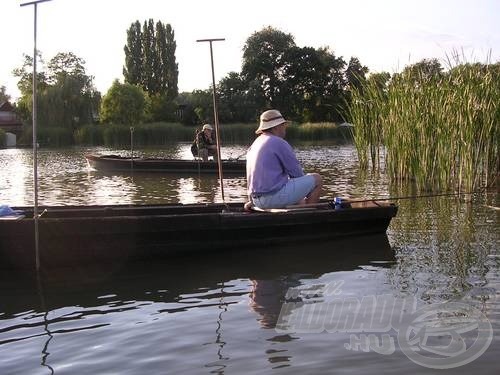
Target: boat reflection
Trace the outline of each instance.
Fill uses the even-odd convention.
[[[8,329],[0,338],[0,343],[25,341],[33,337],[46,337],[41,353],[41,365],[52,371],[48,346],[58,339],[51,326],[67,325],[63,332],[76,334],[81,331],[96,330],[111,323],[112,316],[120,311],[123,315],[136,310],[139,315],[142,307],[157,303],[157,314],[183,313],[195,308],[218,308],[218,314],[214,321],[214,346],[218,352],[214,362],[207,363],[206,367],[224,368],[224,362],[229,358],[224,353],[224,318],[231,314],[231,305],[247,300],[261,328],[270,329],[275,327],[286,294],[290,287],[300,286],[306,279],[316,279],[327,273],[352,270],[372,264],[378,267],[390,267],[395,259],[386,235],[342,239],[333,241],[249,250],[234,250],[210,254],[180,255],[161,262],[117,263],[113,266],[107,265],[64,268],[41,270],[39,277],[29,279],[27,274],[13,273],[6,270],[0,274],[0,292],[2,296],[1,317],[7,323],[28,312],[31,320],[27,334],[12,336],[18,331]],[[267,360],[275,366],[286,366],[288,359],[284,352],[266,351]],[[95,315],[98,311],[104,321],[97,325],[88,325],[82,319],[86,314]],[[288,335],[273,334],[269,340],[279,344],[294,339]]]
[[[255,308],[264,314],[275,310],[268,297],[269,288],[272,288],[273,300],[278,300],[284,296],[288,287],[296,285],[298,279],[317,277],[325,273],[353,269],[376,262],[377,266],[393,263],[394,257],[386,235],[375,235],[341,239],[316,243],[277,246],[267,249],[237,249],[208,254],[198,253],[181,254],[161,261],[129,262],[128,261],[89,266],[62,268],[40,269],[40,278],[50,309],[74,304],[91,307],[99,304],[98,296],[113,294],[122,300],[143,300],[165,302],[176,300],[181,295],[204,289],[218,289],[221,284],[237,279],[246,279],[253,280],[254,287],[252,293]],[[14,293],[4,293],[3,304],[9,311],[2,311],[8,314],[33,308],[37,310],[39,305],[36,278],[34,274],[14,272],[6,269],[0,275],[0,290],[12,290],[23,289],[23,299]],[[155,295],[144,292],[165,289],[169,291],[168,295]],[[280,283],[264,282],[266,280],[284,280]],[[32,306],[22,306],[32,302]]]

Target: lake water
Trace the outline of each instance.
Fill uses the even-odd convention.
[[[430,373],[497,374],[500,349],[500,254],[499,195],[495,189],[463,199],[448,196],[398,200],[399,212],[390,225],[387,236],[374,236],[264,249],[243,250],[175,258],[163,263],[97,265],[91,268],[56,270],[35,280],[22,274],[0,270],[0,374],[356,374],[365,372],[426,374]],[[189,203],[222,201],[217,177],[150,174],[107,174],[89,170],[83,157],[86,152],[128,154],[129,150],[111,150],[104,148],[77,148],[61,150],[39,150],[39,204]],[[307,171],[319,171],[325,179],[324,199],[339,196],[358,198],[413,196],[411,188],[393,188],[384,174],[360,173],[353,146],[301,144],[295,150]],[[0,149],[0,204],[19,206],[33,204],[31,149]],[[177,144],[169,147],[134,151],[135,155],[189,158],[189,144]],[[245,197],[245,177],[224,178],[225,201],[242,201]],[[245,146],[236,145],[223,148],[223,157],[237,157],[245,151]]]

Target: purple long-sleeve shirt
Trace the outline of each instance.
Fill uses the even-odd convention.
[[[277,136],[267,133],[263,133],[255,140],[248,151],[246,160],[247,180],[247,187],[248,195],[255,194],[262,194],[275,192],[282,188],[287,182],[289,178],[294,178],[303,176],[304,172],[291,147],[288,142]]]

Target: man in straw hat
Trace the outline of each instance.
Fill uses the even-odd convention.
[[[253,205],[260,208],[281,208],[291,205],[304,205],[318,202],[321,193],[322,179],[320,175],[316,173],[305,174],[290,144],[284,140],[286,133],[287,122],[278,110],[267,110],[260,115],[260,124],[256,132],[258,136],[251,146],[247,154],[247,187],[249,202],[244,206],[248,209]]]

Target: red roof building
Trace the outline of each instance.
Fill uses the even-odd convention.
[[[20,119],[14,111],[13,106],[7,101],[3,102],[0,102],[0,129],[5,130],[3,131],[19,134],[22,132],[22,123]]]

